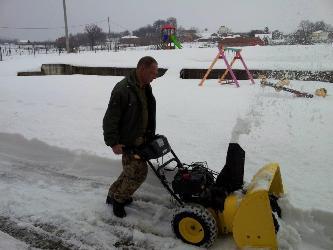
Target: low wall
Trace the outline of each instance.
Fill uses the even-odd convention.
[[[258,75],[264,75],[269,78],[273,78],[278,79],[286,77],[290,80],[318,81],[325,82],[329,82],[333,83],[333,71],[303,71],[281,70],[249,70],[255,79],[260,77]],[[185,79],[202,79],[206,73],[207,69],[182,69],[180,73],[180,78]],[[218,79],[224,73],[225,69],[213,69],[210,73],[207,79]],[[247,80],[248,78],[246,71],[238,69],[233,69],[234,74],[238,80]],[[229,71],[225,79],[232,79]]]
[[[79,66],[75,66],[67,64],[42,64],[40,72],[18,72],[17,75],[19,76],[23,76],[46,75],[70,75],[74,74],[93,75],[118,76],[126,76],[136,68],[130,68],[108,67],[99,67]],[[158,68],[158,77],[163,76],[168,69],[162,68]]]
[[[134,68],[105,67],[74,66],[67,64],[42,64],[41,71],[35,72],[18,72],[17,75],[20,76],[54,75],[70,75],[74,74],[93,75],[116,76],[127,76]],[[269,78],[273,78],[278,79],[286,77],[290,80],[317,81],[333,83],[333,71],[304,71],[282,70],[250,70],[254,79],[259,78],[259,75],[264,75]],[[180,79],[202,79],[208,69],[189,69],[185,68],[180,71]],[[210,73],[207,79],[217,79],[224,73],[225,69],[213,69]],[[248,78],[245,70],[237,69],[233,69],[237,79],[240,80],[247,80]],[[168,69],[163,68],[159,68],[158,73],[158,77],[163,76]],[[230,73],[228,73],[225,79],[232,79]]]

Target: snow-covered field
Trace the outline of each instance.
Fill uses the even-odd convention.
[[[152,173],[135,195],[135,202],[127,208],[128,216],[124,219],[115,218],[110,208],[104,204],[108,187],[118,176],[121,170],[120,158],[113,155],[111,149],[104,145],[102,133],[102,121],[113,85],[123,77],[74,75],[61,76],[16,77],[17,71],[39,70],[42,63],[69,63],[77,65],[102,66],[135,66],[139,58],[145,55],[155,56],[161,67],[169,68],[164,76],[155,80],[152,85],[157,102],[157,132],[166,135],[174,150],[183,162],[206,161],[211,168],[219,172],[224,165],[228,142],[237,142],[246,150],[245,179],[249,181],[258,169],[268,162],[279,162],[286,195],[279,203],[284,212],[278,237],[281,249],[333,249],[333,193],[331,153],[333,146],[332,117],[333,112],[332,83],[291,81],[291,87],[312,93],[319,87],[325,87],[329,94],[326,98],[316,97],[310,99],[293,97],[290,93],[276,92],[272,87],[261,88],[258,79],[254,86],[248,81],[240,81],[241,88],[230,85],[220,86],[216,80],[207,80],[204,87],[198,87],[198,80],[179,80],[179,72],[182,67],[207,68],[217,53],[216,49],[185,48],[181,50],[167,51],[151,51],[147,50],[60,55],[16,56],[0,62],[0,226],[0,249],[28,249],[29,245],[44,249],[57,243],[64,249],[113,249],[117,247],[135,249],[196,249],[174,238],[171,228],[172,206],[169,201],[169,197]],[[333,70],[333,47],[326,45],[305,46],[245,47],[242,54],[249,68],[260,69]],[[237,249],[231,237],[220,237],[211,249]],[[215,67],[224,67],[221,61]],[[6,232],[10,232],[16,239],[11,238]]]

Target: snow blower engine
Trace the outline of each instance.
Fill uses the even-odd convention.
[[[240,249],[244,247],[278,249],[276,234],[279,229],[277,217],[281,217],[281,211],[276,200],[284,194],[279,165],[275,163],[271,163],[261,168],[254,176],[251,182],[245,185],[243,179],[244,174],[245,152],[237,143],[230,143],[228,149],[225,165],[220,173],[209,169],[206,162],[197,162],[189,164],[182,163],[171,148],[166,137],[162,135],[156,135],[152,141],[134,150],[138,157],[145,159],[158,178],[177,203],[171,224],[175,235],[186,243],[202,247],[209,247],[213,244],[219,233],[224,234],[232,233],[236,244]],[[156,163],[152,163],[152,159],[159,159]],[[163,158],[167,158],[164,163]]]

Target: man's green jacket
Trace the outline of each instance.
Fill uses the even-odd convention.
[[[126,146],[134,146],[135,140],[142,135],[140,133],[140,128],[142,128],[143,118],[142,109],[143,105],[139,95],[137,75],[135,69],[131,74],[116,84],[112,91],[110,100],[103,121],[104,140],[107,145],[112,147],[117,144],[122,144]],[[153,95],[151,85],[145,86],[148,109],[148,122],[146,134],[144,136],[148,139],[155,134],[156,122],[156,101]]]

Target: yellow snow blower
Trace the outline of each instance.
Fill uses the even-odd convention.
[[[279,229],[277,217],[281,217],[281,211],[276,200],[284,194],[279,166],[276,162],[265,166],[256,173],[249,184],[244,184],[243,177],[244,173],[245,151],[236,143],[229,143],[225,166],[219,174],[208,168],[206,162],[197,162],[189,164],[182,164],[171,148],[165,136],[158,135],[154,140],[135,151],[140,157],[146,160],[161,182],[177,202],[177,206],[172,219],[172,228],[176,236],[186,243],[207,248],[213,244],[219,233],[224,234],[232,233],[236,245],[240,248],[259,248],[278,249],[276,234]],[[165,155],[171,155],[165,162],[159,161],[155,164],[151,163],[151,159],[166,158]]]
[[[267,165],[260,169],[254,177],[250,185],[245,190],[245,196],[235,193],[230,195],[226,198],[223,212],[217,212],[218,221],[219,230],[224,233],[232,233],[237,246],[241,248],[246,247],[261,247],[273,249],[278,249],[276,235],[279,226],[275,216],[281,216],[281,211],[278,206],[277,202],[277,198],[283,194],[283,189],[279,167],[275,162]],[[278,215],[273,215],[275,211]]]

